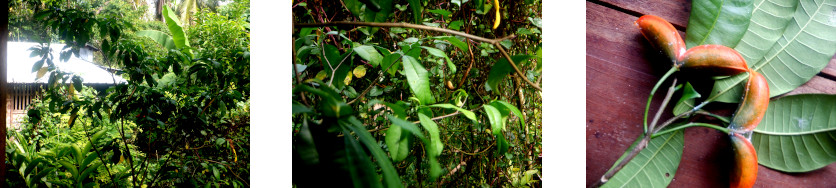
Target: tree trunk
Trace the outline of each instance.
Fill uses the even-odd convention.
[[[9,8],[5,8],[0,11],[0,106],[6,106],[7,102],[6,100],[7,96],[7,57],[7,44],[9,31],[8,27],[9,15]],[[6,133],[7,121],[3,121],[0,124],[2,127],[0,130],[0,138],[1,136],[0,143],[5,149],[6,143]],[[0,165],[0,182],[5,182],[6,169],[6,165]],[[0,119],[5,120],[7,115],[5,108],[4,110],[0,110]],[[5,152],[0,152],[0,161],[6,161],[6,157]],[[8,0],[0,0],[0,3],[8,5]]]

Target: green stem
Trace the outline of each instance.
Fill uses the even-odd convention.
[[[650,105],[653,97],[655,93],[662,83],[671,75],[678,70],[676,67],[673,67],[669,70],[668,70],[666,74],[662,76],[652,89],[647,101],[646,106],[644,113],[643,124],[643,129],[646,134],[648,131],[648,126],[647,119]],[[660,109],[658,110],[662,110],[664,109]]]
[[[652,135],[652,138],[672,132],[676,131],[690,127],[699,126],[711,128],[721,131],[727,134],[730,134],[730,130],[724,127],[718,126],[713,124],[703,123],[689,123],[684,125],[675,127],[670,129],[659,132]]]

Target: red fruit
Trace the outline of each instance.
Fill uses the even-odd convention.
[[[681,57],[680,61],[683,63],[680,68],[681,70],[694,72],[702,75],[715,76],[730,76],[745,72],[749,70],[744,58],[737,52],[733,49],[722,45],[700,45],[687,50]]]
[[[731,129],[738,132],[747,132],[755,129],[764,116],[769,104],[769,86],[766,79],[760,73],[753,71],[749,71],[750,74],[749,79],[744,88],[744,94],[737,110],[730,125]]]
[[[731,188],[749,188],[753,186],[757,178],[758,163],[757,162],[757,154],[752,144],[745,138],[741,135],[733,132],[730,137],[734,154],[735,162],[733,166],[733,170],[731,174],[730,185]]]
[[[675,28],[667,21],[657,16],[651,15],[646,15],[639,18],[635,23],[644,37],[650,41],[653,46],[667,56],[675,65],[681,55],[685,53],[686,49],[685,43]]]

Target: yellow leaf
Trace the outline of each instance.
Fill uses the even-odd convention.
[[[42,78],[45,74],[47,71],[47,67],[43,67],[38,70],[36,80]]]
[[[496,7],[495,6],[496,12],[496,18],[494,23],[493,28],[494,29],[498,28],[499,25],[501,20],[500,15],[500,6],[498,0],[494,0]]]
[[[321,81],[325,79],[326,76],[327,78],[327,71],[326,73],[323,69],[322,71],[318,72],[316,76],[315,75],[315,79],[317,79]]]
[[[364,77],[366,73],[366,69],[364,65],[359,65],[353,70],[353,74],[358,78],[360,78]]]

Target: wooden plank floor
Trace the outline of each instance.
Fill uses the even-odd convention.
[[[643,110],[648,95],[654,84],[666,70],[667,65],[654,65],[653,62],[666,62],[641,35],[633,23],[640,15],[651,14],[661,16],[675,25],[683,37],[691,6],[689,0],[595,0],[586,2],[586,108],[587,112],[586,137],[586,181],[589,186],[601,177],[605,172],[640,134]],[[732,155],[727,136],[721,132],[708,128],[688,128],[685,132],[685,147],[681,162],[670,187],[727,187],[729,183],[729,166],[732,162]],[[792,174],[779,172],[759,165],[758,178],[755,187],[836,187],[836,163],[812,172]],[[817,93],[836,94],[836,59],[832,59],[826,68],[807,83],[788,94]],[[706,109],[721,109],[721,113],[730,114],[736,105],[717,104]],[[696,82],[695,86],[705,92],[710,89],[711,83]],[[657,97],[650,108],[657,108],[662,97]],[[664,89],[660,88],[660,93],[665,93]],[[664,113],[670,118],[670,112]]]

